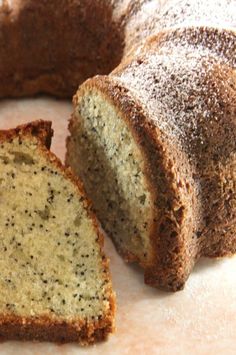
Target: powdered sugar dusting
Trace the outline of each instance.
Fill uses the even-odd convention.
[[[148,1],[143,1],[138,10],[127,14],[125,29],[125,53],[129,52],[134,47],[140,44],[140,42],[145,41],[150,35],[154,35],[165,29],[176,28],[180,28],[194,26],[205,26],[217,28],[236,28],[236,0],[209,0],[205,1],[199,0],[150,0]]]
[[[125,24],[125,45],[124,52],[127,53],[130,49],[134,47],[144,39],[148,37],[150,34],[155,33],[155,28],[157,24],[160,19],[160,12],[163,4],[163,0],[151,0],[149,1],[143,1],[140,5],[139,9],[136,9],[136,11],[132,11],[125,19],[126,23]]]
[[[204,121],[213,126],[217,125],[222,113],[222,105],[227,105],[227,94],[223,97],[220,92],[222,90],[215,85],[215,71],[219,77],[225,75],[224,71],[231,70],[236,61],[235,54],[235,36],[229,33],[224,35],[215,31],[196,29],[177,31],[166,37],[164,41],[160,39],[153,40],[144,55],[139,55],[127,65],[114,73],[113,75],[134,94],[148,114],[149,119],[156,124],[163,133],[171,138],[183,143],[184,147],[188,150],[200,145],[204,146],[209,138],[204,130]],[[222,84],[225,91],[230,83],[225,80]],[[218,72],[220,64],[224,69]]]
[[[222,28],[227,27],[236,27],[236,0],[209,0],[205,1],[199,0],[167,0],[161,11],[160,15],[160,19],[157,25],[157,29],[161,30],[165,28],[180,27],[184,27],[196,25],[206,25],[210,27],[218,27]]]

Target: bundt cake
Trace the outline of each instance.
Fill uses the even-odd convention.
[[[81,176],[89,195],[93,200],[96,212],[104,228],[112,238],[120,254],[128,261],[136,261],[144,268],[146,284],[174,291],[182,289],[197,259],[201,256],[216,257],[235,253],[236,249],[236,48],[236,35],[234,29],[194,25],[166,29],[147,39],[126,55],[120,65],[108,76],[98,76],[89,80],[81,86],[74,99],[75,110],[69,127],[71,133],[67,143],[67,163]]]
[[[232,254],[236,248],[235,234],[236,226],[236,176],[236,142],[235,113],[236,87],[235,67],[236,55],[236,4],[235,0],[125,0],[69,0],[55,1],[15,0],[11,1],[3,0],[0,10],[0,97],[30,95],[42,92],[64,97],[71,95],[84,80],[95,75],[100,74],[82,84],[74,99],[75,109],[70,124],[70,135],[68,139],[66,164],[71,166],[82,179],[104,228],[113,239],[120,253],[129,261],[137,261],[145,269],[145,279],[148,284],[171,290],[177,290],[182,288],[196,260],[202,255],[214,257]]]
[[[103,237],[98,224],[92,213],[80,183],[69,170],[65,170],[60,161],[49,150],[52,134],[51,123],[46,121],[37,121],[11,130],[0,131],[0,182],[1,186],[0,199],[1,228],[0,243],[0,263],[1,267],[0,280],[1,285],[0,302],[0,339],[8,339],[41,340],[63,342],[73,341],[85,344],[106,338],[108,333],[112,331],[114,314],[114,297],[111,287],[107,261],[101,250]]]

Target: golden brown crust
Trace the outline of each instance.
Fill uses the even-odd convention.
[[[40,316],[36,317],[23,317],[4,315],[0,315],[0,338],[3,340],[31,340],[64,342],[78,342],[83,345],[89,344],[106,339],[109,334],[114,331],[115,297],[110,282],[108,288],[110,310],[100,319],[96,321],[84,320],[76,320],[66,321],[54,315],[53,317]],[[65,168],[62,163],[49,149],[53,132],[50,121],[39,120],[19,126],[14,129],[0,131],[0,142],[12,141],[15,137],[20,140],[25,138],[32,139],[37,139],[38,143],[38,148],[45,157],[63,174],[65,178],[70,179],[77,188],[79,196],[83,195],[83,205],[92,221],[98,237],[97,241],[100,246],[100,250],[102,259],[102,263],[104,271],[103,276],[104,280],[110,280],[109,261],[103,253],[104,236],[99,224],[91,208],[91,203],[87,198],[84,191],[83,185],[79,179],[73,174],[71,168]]]
[[[0,325],[0,340],[24,340],[49,341],[61,343],[74,342],[80,343],[82,345],[88,345],[100,341],[105,340],[107,337],[113,330],[111,319],[107,317],[96,322],[88,322],[76,321],[72,322],[44,317],[32,318],[24,318],[13,316],[12,317],[6,316],[1,316]]]
[[[53,136],[53,131],[51,127],[51,122],[49,121],[38,120],[36,121],[17,126],[16,128],[5,130],[0,130],[0,141],[8,140],[8,141],[16,137],[20,137],[29,136],[33,136],[40,140],[44,146],[48,149],[50,149],[51,144],[51,140]]]

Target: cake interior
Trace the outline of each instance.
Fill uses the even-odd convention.
[[[71,134],[68,141],[67,164],[71,166],[82,179],[88,193],[94,204],[96,212],[105,230],[112,238],[121,252],[135,260],[134,253],[140,263],[147,263],[151,254],[149,237],[151,225],[151,200],[144,172],[144,160],[139,148],[133,137],[131,132],[118,110],[100,92],[93,90],[88,90],[80,99],[75,109],[73,122],[70,128]]]
[[[109,308],[109,281],[102,264],[102,258],[95,228],[83,205],[83,197],[79,195],[76,187],[69,179],[65,179],[62,172],[37,148],[38,142],[35,138],[25,139],[14,138],[12,142],[1,142],[0,147],[0,258],[0,313],[21,316],[54,316],[68,320],[84,319],[95,320],[102,318]]]

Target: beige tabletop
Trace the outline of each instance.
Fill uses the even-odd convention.
[[[113,281],[113,285],[117,295],[116,333],[110,336],[108,341],[88,348],[82,348],[75,344],[59,345],[44,343],[36,343],[6,342],[0,344],[0,355],[21,354],[47,355],[52,354],[59,355],[96,354],[122,354],[147,355],[158,354],[193,354],[222,355],[236,354],[236,257],[219,260],[210,260],[204,259],[199,262],[193,271],[184,290],[174,294],[157,290],[144,285],[142,272],[136,267],[125,264],[117,254],[110,240],[105,240],[105,247],[107,254],[111,260],[111,269]],[[43,98],[32,99],[0,101],[0,128],[13,127],[18,124],[39,118],[53,120],[54,136],[52,149],[63,161],[65,152],[65,138],[67,134],[68,119],[72,110],[70,102]]]

